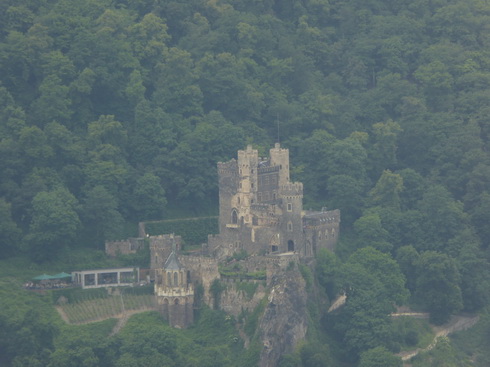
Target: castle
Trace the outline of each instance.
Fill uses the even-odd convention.
[[[159,310],[171,326],[185,328],[193,322],[193,309],[195,301],[195,290],[198,285],[203,290],[202,301],[212,307],[217,305],[210,290],[212,284],[215,280],[232,282],[237,279],[243,280],[268,282],[274,274],[292,262],[304,261],[313,258],[319,249],[325,248],[333,251],[339,235],[340,210],[312,212],[303,210],[303,183],[290,181],[289,151],[276,144],[267,158],[259,158],[258,151],[249,146],[244,150],[238,150],[238,159],[218,163],[219,187],[219,235],[209,235],[207,244],[203,244],[201,253],[197,255],[180,255],[179,251],[182,241],[180,236],[169,235],[149,236],[151,259],[151,272]],[[240,270],[240,275],[227,275],[220,271],[219,266],[227,263],[238,254],[245,254],[246,258],[233,265]],[[241,310],[255,306],[242,303],[222,305],[228,312],[237,315]],[[255,278],[247,275],[255,273]],[[106,249],[115,249],[106,245]]]

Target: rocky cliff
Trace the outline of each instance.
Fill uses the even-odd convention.
[[[258,331],[261,342],[263,347],[260,356],[259,367],[273,367],[277,366],[281,356],[285,354],[292,353],[299,342],[305,338],[307,330],[307,296],[305,282],[296,264],[293,269],[285,270],[274,275],[271,280],[269,287],[270,291],[266,308],[260,320]]]

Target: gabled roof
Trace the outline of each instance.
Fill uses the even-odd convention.
[[[175,239],[172,235],[172,251],[166,261],[164,265],[164,269],[167,270],[179,270],[183,268],[183,267],[180,263],[176,254],[176,246]]]
[[[166,261],[164,265],[164,269],[167,270],[179,270],[183,268],[183,267],[180,263],[174,250],[173,250]]]

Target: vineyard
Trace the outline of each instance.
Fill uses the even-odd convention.
[[[72,324],[80,324],[98,321],[109,318],[115,318],[126,312],[136,311],[155,310],[155,299],[153,295],[145,294],[146,295],[123,294],[119,294],[101,298],[88,299],[78,302],[59,305],[59,308],[66,317],[66,321]]]

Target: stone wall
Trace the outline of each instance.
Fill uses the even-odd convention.
[[[203,301],[208,305],[212,306],[212,297],[209,291],[211,285],[214,280],[220,278],[220,274],[218,268],[218,262],[216,259],[202,256],[179,255],[179,260],[186,269],[190,271],[190,281],[193,283],[198,283],[202,285],[204,289]]]
[[[177,248],[179,251],[182,241],[181,236],[175,236],[168,234],[163,235],[153,236],[148,237],[149,244],[150,248],[151,258],[150,265],[151,269],[162,268],[165,262],[169,256],[172,250],[172,243],[173,241],[172,236],[175,240]]]
[[[129,238],[125,240],[115,241],[105,241],[105,251],[107,255],[111,257],[115,257],[118,255],[124,255],[134,253],[139,249],[143,248],[144,244],[144,238]]]

